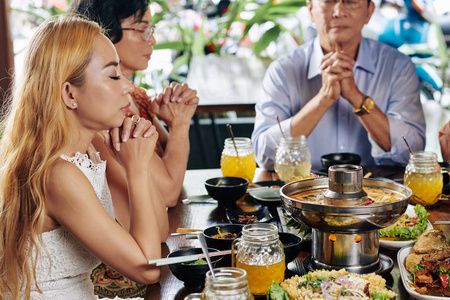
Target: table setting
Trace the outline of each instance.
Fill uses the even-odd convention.
[[[450,239],[450,231],[447,223],[450,218],[450,210],[447,200],[438,200],[425,206],[411,199],[418,189],[404,186],[405,168],[396,166],[360,166],[356,164],[339,165],[339,159],[345,157],[331,154],[327,156],[336,158],[335,163],[328,166],[328,174],[322,170],[308,170],[308,174],[290,174],[290,179],[281,179],[278,173],[256,168],[250,176],[246,165],[246,173],[232,173],[230,166],[219,169],[188,170],[185,177],[183,193],[177,206],[168,210],[171,235],[162,246],[163,258],[180,249],[199,248],[198,235],[204,235],[210,253],[228,251],[214,264],[213,269],[240,267],[251,273],[247,281],[255,299],[275,299],[284,287],[289,289],[290,279],[296,275],[301,277],[311,272],[313,277],[322,269],[332,272],[345,268],[350,274],[336,273],[340,276],[356,276],[353,280],[364,277],[365,282],[385,282],[378,292],[387,290],[388,299],[415,299],[417,286],[411,285],[411,281],[405,281],[404,261],[405,255],[398,256],[406,249],[413,246],[422,233],[434,230],[441,230],[446,239]],[[275,228],[277,242],[281,243],[281,248],[295,245],[294,254],[283,256],[283,278],[276,277],[275,284],[271,285],[272,280],[255,293],[252,269],[235,260],[240,246],[233,248],[233,242],[245,240],[242,229],[249,230],[250,226]],[[177,279],[169,267],[163,265],[160,284],[148,286],[145,299],[183,299],[190,294],[198,294],[207,289],[203,285],[194,288]],[[311,191],[317,189],[325,191],[326,204],[309,203],[292,197],[298,192]],[[423,230],[416,236],[398,238],[388,235],[404,229],[391,229],[404,214],[406,219],[401,225],[416,233],[419,227]],[[372,200],[371,188],[390,192],[394,200],[383,203]],[[239,147],[231,138],[228,151],[235,151],[235,160],[239,158]],[[176,235],[179,228],[193,229],[197,232]],[[212,236],[235,232],[235,236],[222,239]],[[445,297],[423,295],[421,299],[443,300]],[[287,235],[299,238],[284,246]],[[379,230],[388,229],[387,237],[379,238]],[[417,213],[416,206],[424,209],[426,216],[421,218],[423,212]],[[366,279],[369,272],[381,277]],[[358,203],[361,198],[368,199],[367,203]],[[349,202],[360,207],[348,207]],[[327,282],[326,285],[334,286],[335,282]],[[339,190],[339,186],[346,186],[344,191]],[[266,295],[269,288],[272,292]]]

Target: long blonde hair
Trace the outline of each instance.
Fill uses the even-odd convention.
[[[11,293],[14,299],[29,298],[32,289],[40,290],[36,283],[36,263],[38,251],[42,244],[42,234],[46,211],[45,195],[50,168],[68,146],[70,141],[69,132],[68,110],[61,99],[62,85],[66,81],[77,86],[83,85],[85,77],[85,70],[91,59],[94,37],[103,31],[97,24],[76,16],[48,20],[40,25],[29,45],[21,79],[15,82],[13,96],[8,108],[8,112],[3,122],[3,134],[0,144],[0,295],[1,300],[5,293]]]

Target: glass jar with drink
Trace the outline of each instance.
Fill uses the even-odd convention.
[[[240,177],[248,179],[250,184],[254,178],[256,167],[256,163],[251,143],[251,138],[238,137],[233,139],[236,141],[234,146],[232,138],[227,138],[225,141],[220,163],[223,176]]]
[[[411,197],[410,202],[427,206],[435,204],[439,199],[442,192],[443,184],[443,178],[440,166],[437,160],[437,156],[435,153],[428,151],[421,151],[410,154],[410,158],[405,170],[404,179],[404,184],[410,188],[414,195]]]
[[[213,269],[214,277],[210,271],[208,271],[205,278],[205,287],[202,293],[189,294],[184,300],[255,300],[249,288],[246,271],[242,269],[236,268],[224,267]]]
[[[273,280],[278,283],[283,282],[285,269],[285,256],[282,245],[279,239],[278,233],[278,229],[274,224],[257,223],[245,225],[242,230],[242,237],[233,241],[232,254],[233,266],[243,269],[247,272],[249,286],[253,295],[262,295],[266,294]]]
[[[311,167],[311,157],[310,152],[307,146],[305,136],[302,135],[298,137],[285,137],[281,138],[279,147],[276,149],[275,154],[274,167],[280,179],[284,181],[287,181],[295,177],[306,177],[310,175]]]

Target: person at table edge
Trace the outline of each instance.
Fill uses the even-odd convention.
[[[352,152],[361,155],[361,165],[406,165],[409,158],[409,151],[402,137],[406,138],[414,151],[423,150],[425,145],[425,121],[419,97],[420,87],[414,66],[410,59],[395,49],[376,41],[362,37],[361,29],[368,23],[375,8],[374,3],[369,0],[310,0],[306,3],[317,30],[317,38],[299,47],[291,53],[275,61],[269,66],[262,84],[262,95],[256,106],[255,128],[252,135],[253,147],[259,166],[269,170],[274,169],[274,152],[282,136],[275,116],[279,116],[284,134],[294,136],[305,135],[311,154],[312,169],[321,169],[320,158],[323,154],[334,152]]]

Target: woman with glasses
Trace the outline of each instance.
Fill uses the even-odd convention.
[[[176,205],[181,190],[189,156],[189,132],[190,122],[199,101],[195,90],[189,88],[187,84],[173,84],[165,89],[152,100],[141,87],[135,87],[135,91],[131,93],[132,105],[131,109],[134,113],[151,120],[158,130],[159,136],[156,153],[150,165],[150,169],[154,175],[167,206],[172,207]],[[69,12],[83,15],[96,22],[106,29],[108,35],[115,46],[121,60],[121,67],[126,78],[130,78],[135,71],[147,69],[153,50],[153,46],[156,42],[153,34],[156,28],[152,26],[152,18],[149,7],[149,0],[75,0],[70,4]],[[116,207],[118,221],[121,221],[122,213],[126,220],[128,207]],[[168,131],[164,128],[159,120],[163,121],[168,127]],[[122,183],[116,183],[120,187]],[[126,227],[129,225],[121,223]]]
[[[312,168],[318,170],[322,169],[320,159],[322,155],[334,152],[351,152],[359,154],[362,159],[361,165],[406,165],[409,159],[409,151],[402,136],[411,142],[414,151],[423,150],[425,145],[425,121],[419,97],[420,86],[414,66],[409,57],[390,47],[379,42],[362,37],[362,27],[369,22],[375,7],[371,0],[308,0],[307,4],[311,18],[317,30],[317,38],[299,47],[292,53],[273,62],[269,68],[263,81],[263,94],[256,106],[255,128],[252,137],[254,152],[259,165],[267,169],[273,169],[274,151],[278,144],[281,136],[275,116],[278,116],[284,133],[293,136],[305,135],[311,154]]]
[[[157,146],[149,166],[149,170],[164,197],[165,205],[169,207],[176,205],[182,187],[189,154],[189,134],[190,122],[198,103],[198,98],[195,90],[190,89],[186,84],[173,84],[153,99],[149,98],[144,90],[138,87],[130,94],[131,111],[140,116],[152,121],[159,134]],[[121,68],[125,78],[130,78],[134,72],[146,69],[156,42],[153,34],[155,29],[152,25],[152,18],[149,7],[149,0],[74,0],[69,9],[69,13],[75,13],[83,15],[96,22],[106,29],[107,34],[114,45],[121,61]],[[118,296],[122,298],[144,296],[146,286],[132,281],[120,275],[106,265],[102,264],[92,272],[92,278],[97,296],[110,297]],[[114,204],[114,211],[117,220],[125,229],[129,229],[129,207],[127,203],[128,195],[124,193],[127,182],[118,176],[110,176],[109,183]],[[102,144],[94,144],[96,148],[105,159],[109,159],[109,153]],[[119,146],[119,136],[114,136],[113,144]],[[168,125],[169,134],[159,121],[159,119]],[[127,132],[123,132],[122,138],[127,138]]]
[[[0,263],[0,299],[78,299],[95,300],[94,288],[89,276],[101,260],[136,281],[149,284],[159,281],[160,269],[147,264],[148,259],[161,258],[161,242],[167,238],[169,230],[166,208],[156,184],[146,166],[152,158],[158,135],[151,122],[142,118],[138,121],[126,116],[131,105],[127,95],[135,89],[122,74],[120,60],[114,47],[97,23],[78,18],[68,17],[47,21],[40,25],[28,46],[24,68],[20,78],[15,78],[14,92],[6,116],[2,116],[2,138],[0,144],[0,231],[1,250]],[[127,178],[130,210],[130,231],[115,222],[113,205],[108,180],[112,173]],[[131,133],[133,137],[120,141],[120,152],[111,146],[111,133],[120,130]],[[93,141],[104,143],[113,158],[106,162],[93,147]]]

